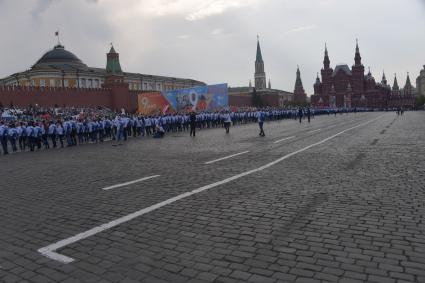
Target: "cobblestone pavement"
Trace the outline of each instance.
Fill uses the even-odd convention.
[[[259,137],[257,125],[234,126],[228,136],[220,129],[201,131],[195,139],[183,134],[171,134],[162,140],[134,139],[119,147],[110,143],[0,157],[0,282],[310,282],[425,282],[425,112],[408,112],[400,118],[393,113],[362,113],[317,117],[310,125],[293,121],[272,122],[265,125],[266,138]],[[66,264],[39,254],[39,249],[184,193],[226,179],[224,183],[174,202],[99,233],[59,248],[56,252],[75,260]],[[153,175],[160,177],[106,191],[102,188]],[[246,151],[250,152],[210,164],[206,162]],[[243,173],[267,165],[273,165],[245,175]],[[285,156],[281,162],[269,164]],[[242,174],[236,179],[227,179]]]

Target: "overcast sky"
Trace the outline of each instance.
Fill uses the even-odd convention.
[[[332,67],[339,63],[354,64],[355,38],[359,38],[360,50],[366,70],[370,66],[373,75],[380,80],[384,69],[392,84],[394,73],[398,74],[399,84],[404,85],[408,70],[414,82],[425,62],[425,0],[96,0],[0,0],[0,23],[1,29],[0,78],[27,69],[57,42],[53,33],[59,28],[61,42],[90,67],[105,67],[106,55],[111,41],[119,54],[123,71],[192,78],[211,84],[225,82],[232,86],[246,86],[253,77],[257,35],[259,33],[267,79],[271,79],[272,87],[290,91],[294,89],[296,66],[300,66],[303,83],[308,95],[312,93],[316,74],[322,67],[324,44],[327,43]]]

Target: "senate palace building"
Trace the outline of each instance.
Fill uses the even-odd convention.
[[[16,86],[62,88],[97,89],[101,88],[104,83],[107,72],[106,68],[89,67],[73,53],[65,49],[63,45],[59,43],[46,53],[29,69],[25,71],[13,74],[3,79],[0,79],[0,86]],[[123,72],[124,82],[128,84],[129,90],[136,91],[165,91],[186,88],[196,86],[205,85],[204,83],[196,80],[134,73]],[[112,45],[108,56],[113,57],[118,55]],[[116,68],[117,71],[121,72],[121,68],[118,62],[118,66],[108,66]]]

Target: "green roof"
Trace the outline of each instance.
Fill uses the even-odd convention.
[[[122,72],[122,71],[119,60],[119,55],[111,44],[111,48],[107,56],[107,61],[106,72],[112,74],[121,74]]]
[[[107,62],[106,71],[107,73],[118,74],[122,73],[122,70],[119,61],[120,60],[116,57],[117,58],[108,58]]]

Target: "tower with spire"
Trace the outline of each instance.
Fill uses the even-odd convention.
[[[105,80],[105,84],[108,85],[119,83],[123,83],[124,81],[124,75],[121,68],[119,59],[119,55],[115,50],[111,42],[111,47],[109,53],[107,53],[106,75]]]
[[[394,80],[392,88],[392,96],[398,96],[400,94],[399,91],[400,90],[399,87],[397,79],[397,75],[395,73],[394,75]]]
[[[330,61],[328,53],[327,45],[325,42],[325,49],[324,56],[323,67],[321,71],[322,81],[322,94],[329,95],[331,89],[332,83],[332,78],[333,70],[330,66]]]
[[[359,66],[362,65],[361,62],[361,57],[358,44],[358,39],[356,39],[356,44],[355,59],[354,57],[355,62],[355,66]]]
[[[129,95],[124,95],[128,92],[129,84],[124,81],[124,74],[121,68],[119,58],[119,54],[115,50],[111,42],[111,47],[109,53],[107,53],[107,59],[105,81],[103,87],[111,89],[112,103],[118,108],[115,110],[126,109],[130,109],[131,103],[131,99]]]
[[[296,77],[296,79],[294,91],[294,102],[299,103],[305,103],[307,98],[302,82],[300,73],[299,66],[297,66]]]
[[[382,85],[387,86],[388,81],[387,81],[385,73],[385,71],[383,71],[383,74],[381,82]]]
[[[255,71],[254,78],[255,76],[255,81],[254,85],[257,90],[261,90],[266,89],[267,82],[266,78],[266,74],[264,70],[264,61],[263,61],[261,49],[259,40],[259,36],[257,36],[257,47],[256,56],[255,67]]]
[[[364,76],[365,69],[361,61],[361,57],[359,49],[358,40],[357,38],[356,40],[356,44],[354,62],[355,62],[353,66],[352,67],[352,83],[353,93],[359,95],[363,94],[364,92],[364,84],[365,74]]]
[[[407,72],[407,76],[405,85],[403,89],[403,95],[406,96],[412,96],[413,94],[413,89],[410,79],[409,72]]]
[[[314,89],[314,93],[315,95],[319,95],[322,94],[322,84],[319,77],[319,73],[317,73],[316,82],[315,80]]]

